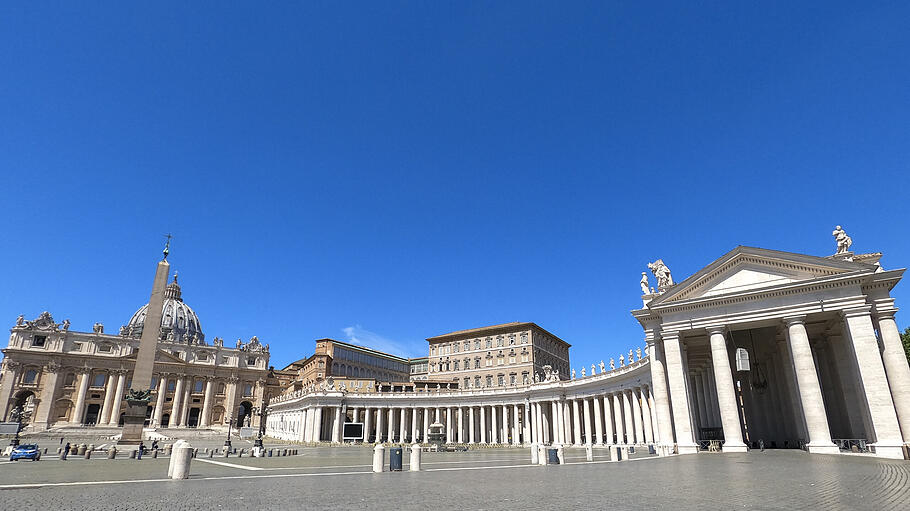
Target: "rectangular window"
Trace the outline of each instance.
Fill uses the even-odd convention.
[[[112,352],[112,345],[108,344],[103,344],[98,347],[98,351],[104,353],[108,353]]]
[[[504,342],[502,336],[498,336],[497,339],[497,347],[502,347]]]
[[[486,365],[487,367],[491,367],[492,365],[492,358],[487,358],[486,361]]]
[[[502,365],[504,364],[504,357],[501,357],[501,356],[497,358],[497,365],[501,366]]]
[[[72,351],[74,352],[78,352],[82,351],[82,343],[76,342],[72,344]]]
[[[516,376],[515,374],[511,374],[510,377],[510,385],[514,386],[516,383]]]
[[[48,336],[41,335],[37,335],[33,337],[32,344],[33,347],[44,347],[46,343],[47,337]]]
[[[475,376],[474,381],[474,387],[476,388],[480,387],[481,381],[481,380],[480,376]]]
[[[491,338],[487,338],[486,341],[486,346],[487,348],[491,348],[492,346],[492,340]]]
[[[486,376],[486,385],[487,387],[491,387],[492,385],[492,376],[488,376],[490,375]]]
[[[167,390],[170,391],[174,391],[176,383],[175,380],[171,379],[169,379],[167,385]]]
[[[511,364],[515,364],[516,363],[516,359],[515,355],[510,355],[509,359],[509,363]]]
[[[196,380],[194,384],[194,388],[193,392],[195,393],[199,393],[203,392],[204,381],[202,380]]]
[[[498,375],[497,379],[498,385],[499,386],[504,386],[504,376],[502,375]]]
[[[524,363],[528,362],[528,354],[522,354],[522,356],[521,358]]]
[[[253,366],[256,365],[256,357],[248,357],[247,361],[247,365],[249,366]]]
[[[454,370],[457,371],[459,370],[459,361],[457,360],[455,361],[454,362]]]
[[[463,346],[464,351],[468,351],[470,348],[470,342],[468,341],[464,341]]]
[[[479,340],[475,340],[474,347],[475,350],[480,349],[480,340],[478,339]]]
[[[479,357],[475,359],[474,367],[475,369],[479,369],[481,366]]]
[[[99,388],[104,386],[106,379],[106,375],[104,374],[96,374],[93,379],[92,382],[92,387],[95,387]]]
[[[464,388],[468,388],[469,386],[470,379],[467,377],[465,377],[463,381]]]
[[[245,384],[243,387],[243,394],[242,392],[243,397],[250,397],[253,395],[252,386],[251,384]]]

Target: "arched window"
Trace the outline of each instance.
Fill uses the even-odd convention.
[[[102,373],[97,373],[94,377],[92,381],[92,387],[103,387],[105,383],[106,379],[106,375]]]
[[[199,393],[203,391],[204,381],[200,379],[201,380],[196,380],[194,384],[194,390],[192,390],[196,393]]]
[[[32,384],[36,383],[37,379],[38,373],[35,369],[30,369],[26,371],[22,381],[23,384]]]

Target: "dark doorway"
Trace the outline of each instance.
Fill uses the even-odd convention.
[[[162,415],[161,423],[161,427],[166,429],[169,425],[169,423],[170,415],[166,413]]]
[[[198,424],[200,413],[200,409],[196,407],[192,407],[189,412],[189,417],[188,421],[187,426],[188,427],[194,428],[198,426]]]
[[[100,404],[89,404],[86,410],[83,422],[83,424],[88,425],[93,425],[97,422],[100,411]]]
[[[118,426],[121,427],[123,426],[124,422],[125,413],[121,413],[118,422]]]
[[[245,427],[247,417],[251,415],[252,407],[252,403],[246,401],[242,401],[238,413],[237,422],[236,427]]]

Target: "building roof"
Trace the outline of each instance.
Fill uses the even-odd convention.
[[[470,337],[490,334],[528,328],[540,330],[568,346],[572,346],[554,334],[532,322],[511,322],[477,328],[456,331],[432,337],[425,339],[429,342],[433,342],[457,338]]]

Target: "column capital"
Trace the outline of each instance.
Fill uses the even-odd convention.
[[[795,325],[800,324],[804,325],[806,320],[806,315],[796,315],[792,316],[788,316],[781,319],[787,327]]]
[[[863,316],[868,316],[871,314],[872,308],[870,305],[865,305],[863,306],[841,310],[840,313],[843,318],[847,319],[847,318]]]
[[[890,319],[893,320],[895,319],[895,315],[898,310],[897,308],[888,309],[884,310],[881,310],[876,307],[875,312],[875,320],[886,320]]]
[[[674,338],[678,340],[681,336],[681,332],[677,330],[669,330],[665,331],[661,330],[658,334],[661,340],[671,339]]]
[[[725,335],[727,329],[726,325],[720,325],[718,326],[710,326],[705,328],[710,336],[711,335],[718,334]]]

